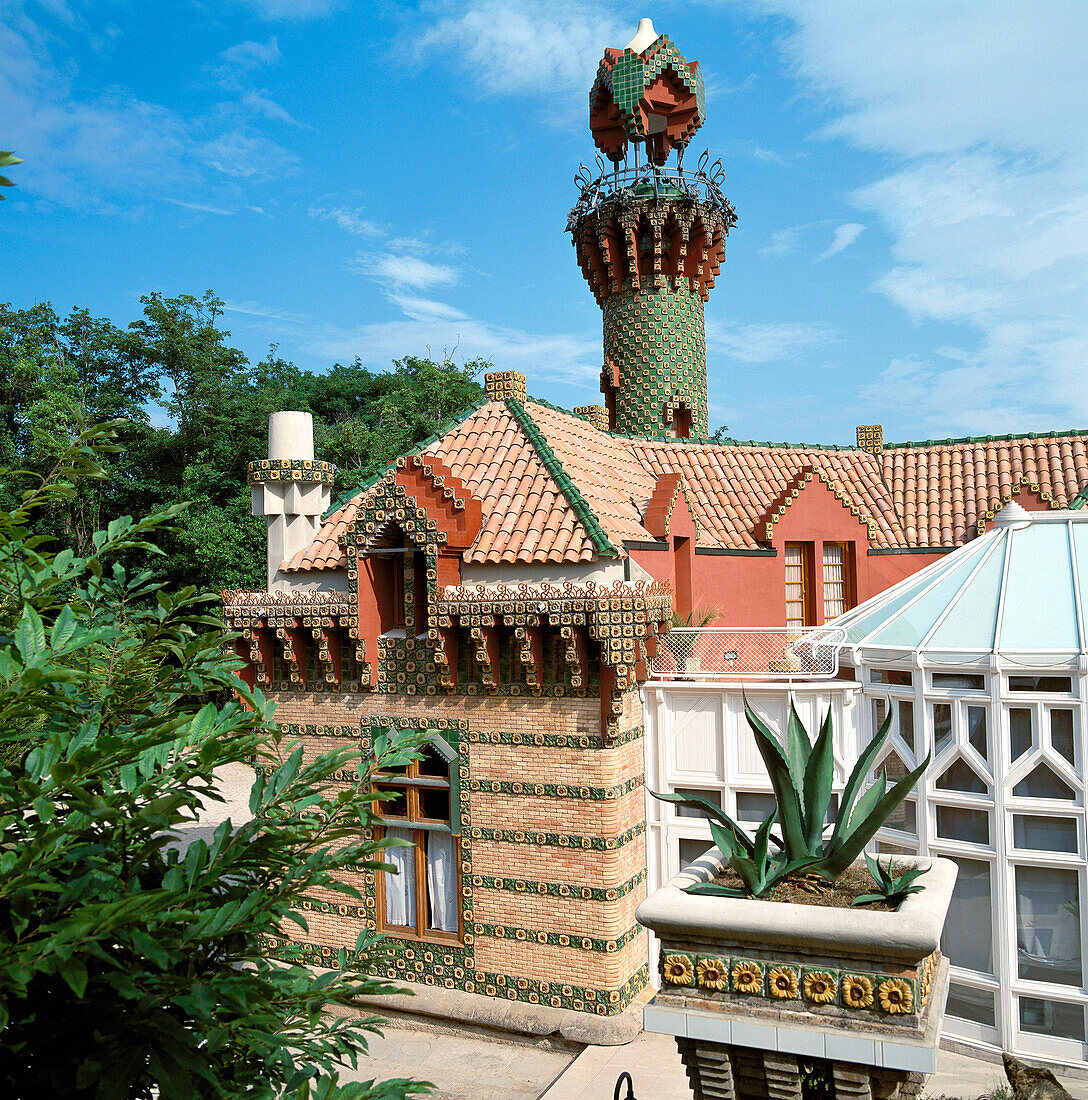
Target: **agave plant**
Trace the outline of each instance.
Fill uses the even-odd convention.
[[[895,875],[891,859],[886,866],[867,853],[865,859],[869,871],[877,886],[877,890],[857,897],[851,903],[854,907],[876,901],[884,901],[896,907],[910,894],[920,891],[922,887],[912,882],[929,869],[928,865],[915,867],[899,875]]]
[[[865,846],[905,798],[929,764],[929,755],[919,766],[888,789],[886,773],[882,771],[873,784],[863,791],[864,782],[890,732],[891,714],[858,759],[845,786],[831,834],[825,826],[831,804],[834,778],[833,725],[829,709],[814,744],[791,702],[784,746],[745,701],[745,713],[770,777],[777,806],[752,838],[717,806],[702,798],[671,793],[653,794],[661,800],[697,809],[707,817],[711,833],[723,856],[744,883],[744,891],[712,883],[695,884],[687,888],[690,893],[726,896],[748,895],[764,898],[787,876],[801,871],[834,881],[862,854]],[[781,834],[771,833],[777,819]],[[769,851],[772,841],[779,851]]]

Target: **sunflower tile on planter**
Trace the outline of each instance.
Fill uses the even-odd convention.
[[[764,987],[765,965],[757,961],[740,958],[733,958],[730,970],[730,987],[732,992],[745,995],[760,996],[764,995]]]
[[[699,988],[713,992],[725,992],[729,986],[729,960],[716,956],[699,956],[696,963],[696,983]]]
[[[843,971],[840,980],[840,1003],[846,1008],[856,1010],[873,1009],[876,1002],[877,979],[874,974],[851,971]]]
[[[665,983],[672,986],[691,986],[695,984],[695,966],[692,956],[682,953],[662,955],[662,976]]]
[[[784,964],[768,965],[767,980],[767,995],[773,1000],[794,1000],[800,995],[801,983],[800,985],[801,973],[799,967]]]
[[[837,1003],[839,988],[839,971],[822,968],[810,968],[806,967],[802,969],[801,982],[801,988],[804,1000],[809,1003],[816,1005],[827,1005]]]

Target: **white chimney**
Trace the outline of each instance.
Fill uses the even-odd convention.
[[[269,592],[289,590],[292,586],[291,578],[281,572],[280,566],[312,542],[320,527],[322,517],[329,506],[335,469],[332,465],[314,460],[313,424],[310,412],[282,411],[270,414],[268,431],[268,459],[249,463],[248,481],[251,487],[252,513],[267,519],[267,583]]]

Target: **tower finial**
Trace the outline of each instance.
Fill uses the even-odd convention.
[[[666,35],[658,35],[650,18],[640,19],[635,37],[622,49],[610,48],[606,50],[590,93],[590,127],[597,147],[615,163],[626,159],[628,144],[645,144],[649,161],[663,165],[673,149],[683,149],[705,119],[705,94],[699,63],[684,58]]]

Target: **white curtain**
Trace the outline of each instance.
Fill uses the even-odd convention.
[[[415,851],[413,847],[393,847],[384,849],[384,860],[397,867],[397,873],[386,872],[384,883],[385,905],[385,924],[412,927],[416,926]],[[386,830],[388,838],[413,841],[414,837],[410,830],[389,828]]]
[[[427,885],[430,904],[430,928],[447,932],[456,932],[458,928],[456,892],[456,874],[454,840],[451,834],[435,831],[428,831],[426,839],[427,869]]]

